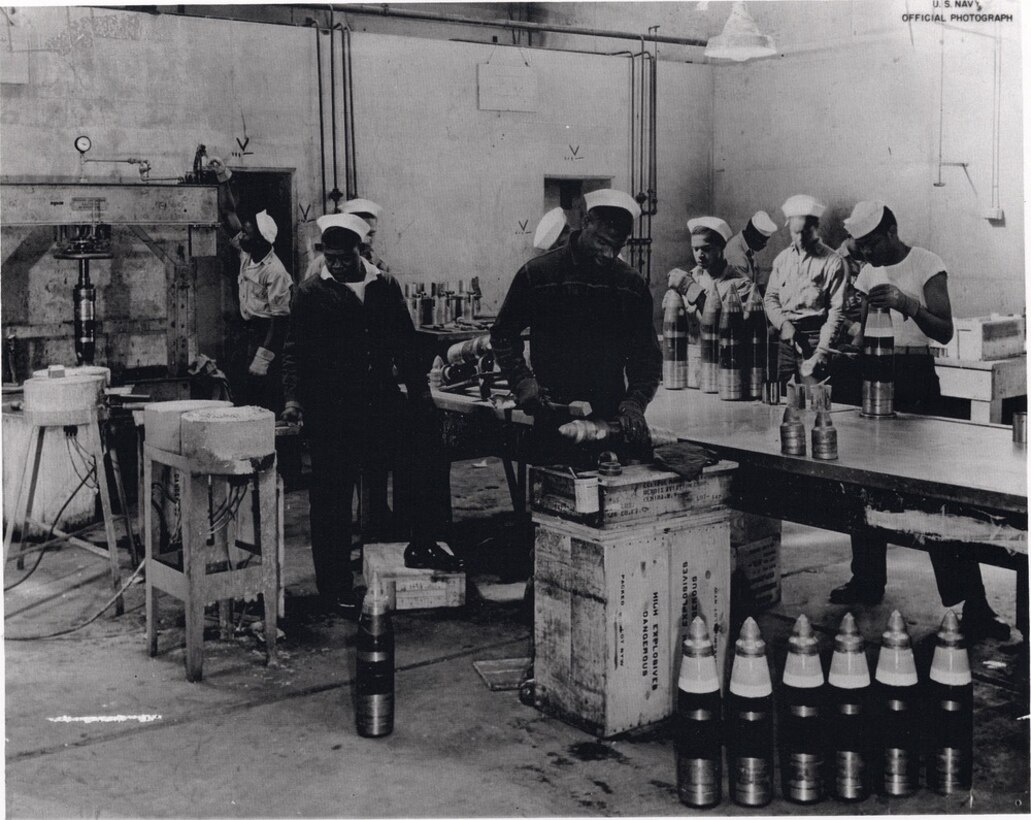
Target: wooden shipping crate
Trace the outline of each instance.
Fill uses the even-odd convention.
[[[597,512],[578,512],[575,479],[568,469],[537,467],[531,468],[531,504],[533,510],[601,529],[631,526],[641,523],[665,520],[724,505],[729,495],[731,478],[737,464],[727,461],[720,462],[704,469],[700,477],[689,482],[677,474],[653,465],[628,465],[619,476],[599,476],[595,472],[579,473],[581,477],[598,476],[598,500]]]
[[[615,531],[603,531],[535,512],[535,652],[534,675],[543,709],[598,736],[606,737],[664,719],[674,712],[681,643],[692,618],[703,614],[714,640],[720,670],[725,662],[730,601],[730,526],[728,509],[719,506],[689,516]]]
[[[363,548],[363,574],[368,588],[380,587],[387,596],[389,607],[393,610],[456,607],[465,605],[466,577],[464,572],[451,573],[428,569],[412,569],[405,567],[403,554],[406,542],[365,544]]]

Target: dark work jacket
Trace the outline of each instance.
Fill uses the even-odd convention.
[[[655,395],[661,374],[661,354],[653,321],[651,293],[640,274],[617,258],[608,271],[597,270],[589,261],[577,259],[576,249],[580,234],[576,231],[566,245],[528,261],[515,276],[491,332],[492,347],[500,367],[512,386],[533,374],[555,402],[588,400],[598,417],[613,418],[622,399],[632,399],[644,409]],[[521,332],[529,327],[533,372],[525,361]]]
[[[429,394],[427,378],[415,355],[415,331],[398,282],[387,274],[381,274],[366,286],[364,305],[347,285],[313,276],[296,287],[291,304],[290,322],[284,347],[282,365],[285,402],[296,401],[303,407],[306,426],[314,424],[318,433],[328,422],[337,429],[357,425],[366,430],[370,412],[376,413],[376,404],[395,403],[401,396],[393,371],[395,365],[411,397]]]

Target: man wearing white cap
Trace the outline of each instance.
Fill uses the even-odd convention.
[[[373,201],[362,198],[358,198],[346,201],[342,208],[342,212],[356,215],[363,219],[369,226],[369,231],[360,248],[361,255],[383,272],[389,272],[390,268],[383,259],[376,255],[374,249],[374,241],[377,231],[378,220],[382,214],[383,208]]]
[[[541,251],[549,251],[568,238],[569,232],[568,221],[564,210],[560,206],[547,211],[539,222],[534,234],[533,247]]]
[[[765,211],[757,211],[749,220],[741,231],[730,238],[725,248],[724,255],[728,265],[738,271],[760,287],[760,290],[764,289],[769,275],[763,275],[756,263],[755,255],[765,249],[771,236],[776,232],[777,226]]]
[[[279,408],[279,360],[289,314],[293,280],[273,248],[279,230],[274,220],[265,210],[239,221],[235,198],[228,183],[232,173],[218,157],[210,157],[209,168],[215,171],[219,186],[219,201],[223,223],[232,236],[230,243],[239,253],[238,293],[240,313],[243,321],[243,338],[236,344],[231,344],[229,374],[236,404],[262,406],[277,412]]]
[[[361,197],[344,202],[340,213],[353,214],[361,218],[370,228],[367,236],[360,246],[360,255],[383,272],[389,272],[390,268],[383,259],[377,256],[373,250],[374,240],[377,230],[378,220],[382,213],[382,207],[373,201]],[[315,254],[305,271],[304,280],[320,273],[323,266],[323,259],[321,254]]]
[[[620,190],[604,189],[586,194],[583,227],[571,234],[568,243],[528,261],[515,275],[491,332],[492,348],[521,409],[536,417],[530,459],[550,462],[590,460],[590,448],[573,449],[555,430],[565,419],[549,410],[551,403],[589,401],[597,418],[618,421],[629,449],[647,447],[651,438],[643,412],[656,393],[661,373],[661,354],[653,321],[651,292],[641,276],[618,257],[641,210],[633,198]],[[521,333],[529,327],[533,369],[526,363]]]
[[[696,265],[689,274],[678,268],[673,269],[668,276],[668,286],[680,292],[687,306],[700,314],[704,310],[706,294],[714,288],[722,302],[731,288],[735,288],[743,304],[748,302],[755,284],[740,271],[728,264],[724,256],[725,248],[732,235],[729,225],[723,220],[716,217],[704,216],[688,220],[687,225],[691,234],[692,248]]]
[[[363,468],[382,469],[387,462],[409,475],[421,492],[412,495],[412,540],[405,552],[406,565],[455,571],[462,562],[436,544],[447,528],[447,482],[436,472],[445,467],[439,421],[423,367],[416,352],[415,332],[398,282],[361,257],[360,244],[368,232],[368,224],[354,214],[333,214],[318,218],[324,259],[322,271],[296,288],[283,358],[283,377],[286,408],[282,417],[289,422],[303,421],[309,444],[312,472],[309,492],[312,550],[318,592],[326,609],[350,616],[356,613],[360,603],[354,593],[350,565],[351,501]],[[407,390],[407,402],[401,395],[393,373],[395,366]]]
[[[846,273],[844,261],[818,236],[819,220],[826,207],[809,195],[795,195],[787,199],[782,207],[793,243],[779,253],[774,261],[764,300],[764,305],[769,322],[779,333],[781,342],[778,363],[779,380],[784,384],[794,375],[803,378],[818,377],[830,358],[831,344],[840,323]]]
[[[900,241],[895,214],[880,201],[861,201],[843,223],[866,262],[856,279],[854,288],[865,296],[866,305],[889,309],[895,336],[894,358],[895,376],[894,407],[905,412],[936,414],[942,396],[928,342],[932,339],[944,344],[952,338],[953,326],[946,268],[941,258],[932,252]],[[999,619],[986,600],[979,563],[931,544],[927,545],[942,602],[948,608],[963,601],[962,632],[969,641],[986,637],[1008,640],[1010,627]],[[832,603],[877,602],[883,595],[886,576],[886,539],[864,527],[853,534],[852,580],[831,592]]]

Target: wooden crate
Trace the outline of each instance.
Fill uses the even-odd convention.
[[[365,544],[363,548],[363,574],[367,585],[370,590],[378,586],[386,593],[391,610],[400,610],[428,608],[458,607],[465,604],[466,577],[464,572],[451,573],[428,569],[412,569],[405,567],[403,554],[406,542]]]
[[[543,709],[598,736],[606,737],[664,719],[673,713],[682,639],[694,615],[703,614],[713,635],[720,670],[725,661],[730,600],[730,537],[729,510],[719,506],[690,516],[614,531],[603,531],[535,512],[535,679]]]
[[[574,477],[568,470],[540,467],[531,468],[531,504],[533,510],[601,529],[635,526],[640,523],[671,519],[701,510],[719,507],[726,503],[729,494],[731,477],[736,466],[733,462],[722,461],[705,469],[699,478],[689,482],[677,474],[652,465],[628,465],[619,476],[598,476],[599,492],[598,513],[577,512]],[[581,476],[596,476],[594,472],[577,474]]]

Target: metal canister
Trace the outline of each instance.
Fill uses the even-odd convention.
[[[822,460],[836,460],[838,457],[837,432],[833,425],[830,411],[820,410],[817,414],[811,433],[812,443],[812,458]]]
[[[718,390],[720,398],[724,400],[739,400],[745,397],[743,376],[744,366],[743,351],[744,321],[742,305],[736,288],[731,287],[722,305],[719,326],[719,353]]]
[[[1012,430],[1013,442],[1020,444],[1027,444],[1027,415],[1026,411],[1017,411],[1013,413]]]
[[[869,417],[886,417],[894,415],[894,335],[889,310],[871,307],[868,312],[863,339],[862,374],[862,415]]]
[[[744,307],[745,314],[746,374],[745,385],[747,398],[755,400],[764,399],[764,384],[766,377],[766,364],[768,343],[767,322],[762,299],[757,288],[753,288],[750,296]]]
[[[707,290],[704,308],[701,314],[700,323],[701,366],[700,389],[707,393],[719,393],[719,335],[721,307],[720,297],[715,287]]]
[[[356,640],[357,658],[355,685],[355,714],[358,734],[364,737],[380,737],[392,733],[394,721],[394,634],[390,617],[387,597],[380,588],[374,586],[366,596],[359,621]]]
[[[688,364],[687,351],[688,341],[686,309],[681,296],[675,289],[668,289],[663,299],[663,343],[662,347],[663,357],[663,386],[667,389],[685,389],[688,383]]]
[[[786,455],[806,456],[806,448],[805,429],[798,410],[789,404],[785,409],[780,431],[782,453]]]
[[[435,324],[435,298],[424,293],[419,298],[419,326],[423,327]]]
[[[449,385],[468,380],[472,378],[476,375],[477,369],[475,362],[458,362],[444,365],[441,375],[443,385]]]

